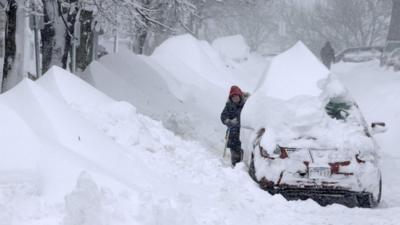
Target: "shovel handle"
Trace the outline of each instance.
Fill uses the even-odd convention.
[[[225,140],[225,144],[223,154],[223,158],[225,158],[227,146],[230,132],[229,128],[226,133]]]

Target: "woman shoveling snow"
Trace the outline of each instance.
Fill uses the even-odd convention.
[[[234,166],[238,163],[243,160],[243,151],[241,147],[240,134],[240,115],[244,105],[250,94],[242,91],[238,86],[232,86],[230,90],[229,97],[224,109],[221,115],[221,119],[222,123],[228,127],[227,134],[227,143],[226,147],[230,148],[231,154],[231,158],[232,166]]]

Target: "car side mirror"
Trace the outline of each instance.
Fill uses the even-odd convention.
[[[386,124],[383,122],[373,122],[371,125],[371,131],[374,136],[374,134],[383,133],[387,131],[387,129]]]

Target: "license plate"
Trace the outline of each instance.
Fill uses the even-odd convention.
[[[322,178],[326,178],[331,176],[331,169],[328,167],[309,167],[309,178],[314,179]]]

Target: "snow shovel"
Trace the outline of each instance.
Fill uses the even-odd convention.
[[[229,128],[226,133],[225,140],[225,144],[223,154],[223,158],[225,158],[226,152],[227,147],[229,138],[230,130]]]
[[[249,126],[241,125],[241,128],[249,130],[254,131],[255,129]]]

